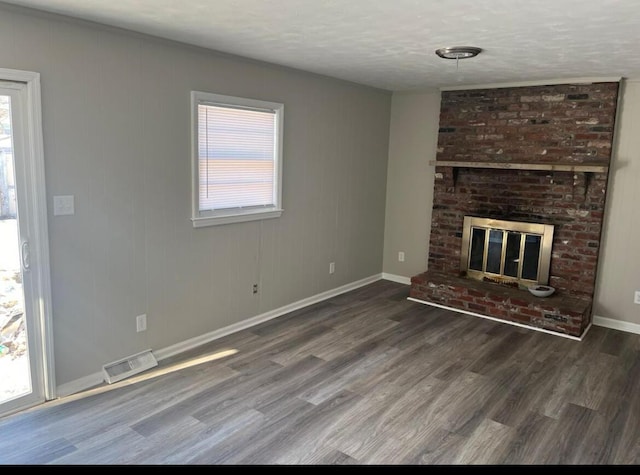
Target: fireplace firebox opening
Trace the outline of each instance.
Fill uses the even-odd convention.
[[[499,283],[521,288],[525,288],[535,284],[548,285],[554,225],[545,224],[500,220],[470,216],[464,216],[460,265],[461,274],[477,280]]]

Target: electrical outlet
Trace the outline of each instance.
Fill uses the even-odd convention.
[[[136,331],[139,332],[145,331],[147,327],[147,318],[146,314],[141,314],[143,315],[138,315],[136,318]]]
[[[403,251],[399,251],[398,254],[398,261],[400,262],[404,262],[405,260],[405,253]]]
[[[329,274],[334,274],[335,272],[335,264],[334,262],[330,262],[329,267]]]
[[[258,284],[253,284],[253,290],[252,288],[253,294],[257,294],[258,292]]]
[[[640,291],[635,291],[634,296],[634,303],[636,304],[640,304]]]

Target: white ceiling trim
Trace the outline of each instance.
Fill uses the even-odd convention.
[[[573,78],[557,79],[530,81],[489,84],[469,85],[445,87],[441,87],[439,91],[477,90],[475,89],[492,89],[501,88],[520,87],[543,86],[551,85],[574,84],[587,84],[607,82],[619,82],[623,79],[620,77],[586,77],[582,78]]]

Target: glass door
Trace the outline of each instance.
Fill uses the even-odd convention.
[[[47,301],[40,278],[42,269],[48,269],[48,261],[44,264],[40,251],[31,244],[37,241],[38,224],[34,212],[34,204],[37,197],[32,195],[36,179],[28,157],[30,153],[28,95],[27,83],[18,82],[0,82],[0,416],[37,404],[46,400],[47,386],[46,382],[43,313],[43,302]]]

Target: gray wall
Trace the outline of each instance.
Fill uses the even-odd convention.
[[[640,290],[640,215],[637,208],[640,198],[640,135],[637,131],[640,120],[640,81],[623,81],[617,120],[618,124],[614,145],[608,189],[602,242],[596,286],[594,309],[594,323],[640,333],[640,305],[633,304],[634,290]],[[428,252],[428,233],[433,196],[433,168],[427,164],[434,156],[437,143],[437,125],[440,103],[430,93],[394,93],[392,103],[387,205],[385,235],[384,272],[398,275],[408,278],[427,269],[426,256]],[[397,252],[403,248],[412,249],[423,242],[427,244],[413,252],[407,252],[405,263],[397,263]],[[413,191],[414,186],[424,187]],[[416,128],[422,128],[422,135]]]
[[[383,271],[394,276],[410,277],[426,270],[427,264],[433,193],[434,167],[428,165],[428,160],[435,160],[437,143],[440,103],[440,91],[412,93],[394,93],[392,100],[389,153]],[[401,263],[398,259],[398,251],[405,252],[405,261]]]
[[[384,232],[385,195],[391,94],[387,92],[229,56],[118,30],[7,6],[0,6],[0,67],[41,72],[44,143],[52,277],[53,321],[57,384],[65,384],[101,370],[101,365],[147,348],[162,349],[296,301],[381,272]],[[196,229],[190,223],[190,93],[191,89],[285,103],[283,198],[284,215],[277,219]],[[52,216],[52,195],[75,195],[75,216]],[[148,314],[148,331],[135,332],[135,315]],[[259,282],[261,291],[254,297],[251,290],[253,282]],[[328,275],[329,261],[336,261],[336,273]]]
[[[620,321],[623,329],[640,333],[640,305],[633,303],[634,292],[640,289],[640,212],[637,207],[640,202],[640,136],[638,129],[640,122],[640,81],[623,81],[620,92],[621,96],[617,118],[618,122],[610,171],[602,243],[596,287],[594,311],[597,316]],[[624,323],[631,323],[631,327]]]

